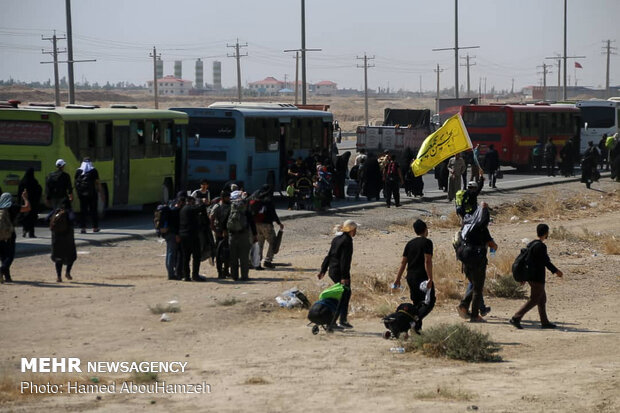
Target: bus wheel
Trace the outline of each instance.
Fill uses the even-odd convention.
[[[163,180],[164,181],[162,185],[161,198],[162,203],[163,203],[167,204],[172,198],[173,197],[173,193],[172,178],[168,177]]]
[[[105,217],[108,208],[109,194],[107,184],[106,185],[105,183],[101,185],[102,188],[103,200],[101,196],[98,197],[97,206],[98,215],[101,220]]]

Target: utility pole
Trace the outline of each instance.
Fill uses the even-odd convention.
[[[357,65],[358,68],[364,68],[364,84],[365,106],[365,125],[367,126],[369,125],[368,102],[368,92],[367,71],[368,67],[374,67],[374,65],[369,65],[367,60],[372,60],[376,57],[368,57],[365,53],[363,58],[357,57],[358,60],[363,60],[363,66]]]
[[[559,54],[553,57],[545,57],[545,59],[549,59],[553,60],[557,62],[557,76],[558,74],[557,81],[556,101],[561,101],[561,68],[562,58]]]
[[[161,54],[158,55],[156,51],[156,47],[154,45],[153,50],[153,51],[149,56],[153,58],[153,64],[154,76],[153,81],[154,81],[153,85],[154,95],[154,103],[155,109],[159,109],[158,100],[158,89],[157,68],[157,60],[161,59]]]
[[[59,38],[56,36],[56,32],[54,29],[54,34],[51,38],[47,37],[42,37],[42,40],[52,40],[52,51],[48,51],[42,50],[42,54],[51,54],[53,57],[53,62],[40,62],[43,64],[53,63],[54,67],[54,73],[55,95],[55,106],[61,106],[59,85],[58,62],[58,53],[65,53],[67,50],[58,50],[57,45],[57,40],[62,40],[66,39],[65,37]]]
[[[433,70],[436,74],[436,111],[437,115],[439,112],[439,108],[440,90],[440,73],[444,71],[443,70],[442,68],[441,70],[439,64],[437,64],[437,68]]]
[[[299,51],[296,51],[296,55],[295,58],[296,62],[295,71],[295,105],[299,104],[298,103],[299,82]]]
[[[467,68],[467,96],[469,99],[471,91],[470,86],[470,66],[474,66],[477,64],[473,63],[470,63],[470,58],[474,58],[477,56],[470,56],[468,53],[465,57],[461,57],[461,58],[466,60],[466,64],[460,66],[466,66]]]
[[[512,95],[514,95],[514,78],[512,78],[511,94]]]
[[[74,74],[73,67],[74,60],[73,62],[72,32],[71,13],[71,0],[65,0],[66,9],[67,43],[67,51],[68,73],[68,83],[69,89],[68,98],[70,104],[75,104]]]
[[[422,75],[419,75],[419,94],[421,98],[422,96]]]
[[[543,77],[543,101],[547,101],[547,90],[546,75],[552,73],[552,72],[548,70],[549,66],[545,63],[544,62],[542,66],[537,66],[538,68],[542,67],[543,71],[542,73]]]
[[[480,46],[459,47],[458,42],[458,0],[455,0],[455,46],[451,48],[432,49],[432,51],[437,51],[454,50],[455,54],[455,98],[459,98],[459,80],[458,76],[459,68],[459,60],[458,53],[459,49],[468,49],[479,48]]]
[[[615,47],[611,47],[611,40],[608,40],[603,42],[607,44],[606,45],[603,49],[603,54],[606,54],[606,80],[605,85],[606,93],[606,97],[610,97],[609,81],[610,75],[609,77],[610,71],[610,55],[613,54],[617,54],[611,51],[613,50],[617,50],[617,48]]]
[[[249,44],[240,45],[238,39],[235,45],[227,45],[227,47],[234,48],[235,51],[234,55],[228,55],[228,57],[232,57],[236,58],[237,68],[237,81],[238,97],[238,101],[241,102],[242,100],[242,92],[241,77],[241,73],[240,58],[248,55],[247,53],[240,56],[240,50],[239,52],[240,47],[247,47]]]

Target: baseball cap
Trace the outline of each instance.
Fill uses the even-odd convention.
[[[58,167],[62,167],[66,165],[66,162],[62,159],[58,159],[55,164],[57,168]]]

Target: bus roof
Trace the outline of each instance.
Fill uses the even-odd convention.
[[[157,119],[161,118],[182,120],[188,118],[187,114],[182,112],[177,112],[170,110],[148,109],[103,108],[83,109],[61,108],[38,107],[24,107],[20,108],[4,108],[0,109],[0,114],[5,113],[28,113],[51,114],[56,114],[64,120],[86,120],[90,119],[95,120],[134,119],[138,118],[147,119]]]
[[[615,100],[611,98],[607,100],[597,99],[593,99],[589,100],[581,101],[577,103],[577,107],[616,107],[620,106],[620,98],[619,100]]]
[[[509,109],[518,112],[557,112],[558,110],[570,112],[579,112],[579,109],[575,105],[567,104],[524,104],[522,105],[464,105],[462,108],[468,110],[478,108],[482,111],[498,111],[502,109]]]
[[[192,116],[196,116],[221,113],[226,112],[237,112],[243,116],[256,117],[260,116],[269,117],[302,117],[313,118],[311,117],[321,118],[327,121],[331,121],[334,115],[330,112],[321,111],[317,110],[299,109],[293,105],[293,107],[267,108],[260,106],[239,106],[235,105],[227,106],[214,106],[212,105],[206,108],[186,107],[178,107],[170,108],[170,110],[184,112]]]

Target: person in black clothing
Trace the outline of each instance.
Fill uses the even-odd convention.
[[[563,277],[563,272],[556,268],[551,262],[547,252],[547,248],[544,242],[548,237],[549,233],[549,227],[545,224],[538,224],[536,229],[539,240],[535,240],[531,246],[529,261],[530,269],[530,278],[529,282],[531,289],[530,299],[513,315],[509,322],[518,329],[522,329],[520,322],[524,315],[535,306],[538,306],[541,328],[546,329],[556,328],[556,325],[550,322],[546,313],[545,271],[546,268],[559,277]]]
[[[590,188],[591,183],[598,180],[598,172],[597,168],[598,160],[598,149],[594,146],[592,141],[588,141],[588,147],[585,152],[581,165],[582,174],[581,178],[581,182],[585,183],[587,188]]]
[[[52,247],[51,260],[55,263],[55,267],[57,276],[57,282],[63,282],[61,277],[63,265],[67,266],[65,276],[67,280],[72,280],[71,272],[73,265],[77,258],[77,254],[74,236],[74,229],[75,215],[71,207],[71,203],[66,197],[61,203],[60,207],[51,211],[47,218],[50,222],[50,226],[52,237]],[[58,221],[65,221],[54,223],[54,218],[56,214],[61,214],[64,216]]]
[[[468,233],[463,235],[466,242],[477,255],[475,260],[467,263],[463,263],[464,272],[468,280],[473,284],[473,288],[468,290],[464,297],[457,308],[458,314],[462,317],[470,316],[470,322],[485,322],[480,313],[482,306],[482,297],[486,274],[486,269],[488,261],[486,256],[487,246],[493,249],[497,250],[497,245],[492,238],[488,229],[488,225],[490,218],[487,204],[483,201],[480,206],[482,209],[480,213],[482,218]],[[471,312],[468,311],[471,304]]]
[[[46,201],[47,205],[54,209],[58,208],[63,200],[66,198],[73,202],[73,190],[70,177],[64,170],[66,163],[63,159],[58,159],[55,163],[57,170],[49,174],[46,179],[46,186],[45,190],[46,196]]]
[[[484,185],[484,176],[480,174],[479,182],[474,181],[470,181],[467,186],[467,188],[463,197],[463,201],[462,205],[458,206],[456,210],[457,214],[462,218],[469,214],[473,214],[478,207],[478,203],[477,198],[481,191]]]
[[[553,143],[550,137],[544,147],[544,155],[545,163],[547,171],[547,176],[555,176],[555,166],[557,151],[556,147]]]
[[[607,135],[605,132],[598,144],[598,148],[600,153],[600,169],[603,170],[604,168],[609,171],[608,153],[607,146],[606,148]]]
[[[98,211],[97,205],[98,201],[98,196],[103,196],[100,185],[98,172],[91,162],[90,158],[85,158],[75,173],[74,180],[76,189],[80,203],[80,225],[82,234],[86,233],[86,216],[90,215],[93,225],[93,232],[99,232]]]
[[[179,234],[180,214],[180,210],[186,203],[186,196],[184,192],[180,192],[175,201],[171,203],[168,213],[166,225],[167,230],[164,236],[166,243],[166,254],[165,263],[169,280],[181,280],[182,266],[181,239]]]
[[[348,321],[348,308],[351,295],[351,286],[350,273],[353,251],[353,243],[352,238],[356,235],[357,225],[353,220],[346,220],[342,225],[338,225],[334,228],[336,235],[332,241],[328,254],[323,260],[319,274],[317,276],[320,281],[329,269],[329,276],[334,283],[341,283],[345,288],[339,304],[339,312],[338,316],[340,320],[339,325],[330,326],[330,328],[354,328]]]
[[[216,242],[216,266],[218,274],[218,279],[224,279],[230,276],[229,266],[230,256],[230,251],[228,243],[228,236],[226,224],[230,212],[231,198],[231,193],[226,190],[222,190],[219,200],[216,204],[211,207],[210,214],[211,226],[215,234]]]
[[[35,228],[38,217],[38,211],[43,189],[34,176],[34,168],[29,168],[20,182],[17,195],[17,199],[21,199],[22,193],[27,190],[28,197],[31,207],[30,211],[22,214],[21,220],[23,227],[23,237],[29,236],[31,238],[35,238]]]
[[[496,188],[496,173],[500,166],[499,159],[499,155],[493,144],[491,144],[488,151],[485,156],[484,161],[484,168],[487,170],[489,179],[489,184],[491,188]]]
[[[561,163],[560,167],[562,175],[566,177],[573,176],[574,163],[574,159],[573,138],[567,140],[565,144],[560,151],[560,155]]]
[[[378,201],[380,199],[381,183],[382,176],[380,167],[377,158],[374,154],[369,154],[366,160],[360,168],[358,174],[360,181],[362,195],[367,197],[368,201],[375,199]]]
[[[1,232],[3,237],[0,241],[0,282],[11,282],[10,267],[14,259],[15,255],[16,234],[14,230],[17,217],[20,213],[26,213],[31,209],[28,197],[28,190],[22,192],[21,197],[24,203],[23,205],[13,204],[11,193],[3,193],[0,197],[0,223],[3,227]],[[8,224],[8,228],[3,226]]]
[[[402,173],[398,162],[394,160],[389,152],[385,152],[387,158],[383,173],[384,189],[384,194],[386,202],[386,205],[389,209],[391,205],[391,197],[394,196],[394,202],[396,207],[400,207],[400,188],[404,182]]]
[[[346,179],[348,171],[348,165],[351,154],[351,151],[345,151],[342,155],[338,155],[335,166],[335,171],[334,194],[337,199],[345,199],[345,187]]]
[[[182,276],[185,281],[206,281],[206,278],[199,274],[201,258],[201,249],[199,231],[200,231],[199,214],[206,212],[207,205],[203,203],[196,205],[193,197],[190,197],[187,204],[182,207],[179,213],[179,235],[181,239],[182,251]],[[190,276],[190,260],[192,261],[191,279]]]
[[[417,333],[421,328],[423,318],[429,314],[435,305],[435,289],[433,283],[432,263],[433,249],[433,242],[428,238],[428,229],[426,223],[419,219],[414,222],[413,227],[417,237],[409,241],[406,245],[403,254],[400,267],[398,271],[394,286],[399,288],[402,275],[406,266],[407,270],[406,280],[410,291],[410,297],[416,309],[417,319],[415,323],[414,329]]]

